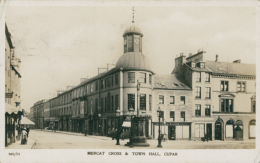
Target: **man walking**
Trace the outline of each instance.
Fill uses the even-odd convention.
[[[29,132],[30,131],[29,124],[26,129],[27,134],[27,138],[28,138]]]

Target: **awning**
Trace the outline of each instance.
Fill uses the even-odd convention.
[[[21,113],[23,111],[21,110],[20,109],[16,107],[6,103],[5,106],[5,112],[6,112],[10,114],[15,113],[13,114],[17,114],[20,110]]]
[[[131,122],[129,121],[124,121],[122,125],[122,127],[131,127]]]
[[[32,125],[36,124],[30,120],[26,117],[22,117],[21,124]]]

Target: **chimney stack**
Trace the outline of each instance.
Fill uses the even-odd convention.
[[[218,58],[218,54],[216,54],[216,58],[215,62],[219,62]]]
[[[193,56],[192,55],[192,53],[189,53],[189,57]]]
[[[87,80],[87,78],[80,78],[80,83],[81,83]]]
[[[112,64],[108,63],[107,66],[107,71],[108,71],[114,68],[115,66],[115,64]]]
[[[98,74],[100,74],[107,71],[107,68],[100,68],[99,66],[98,70]]]

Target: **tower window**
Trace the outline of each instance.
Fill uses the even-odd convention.
[[[128,52],[133,52],[133,35],[128,35],[127,38],[128,43],[127,46],[128,48]]]

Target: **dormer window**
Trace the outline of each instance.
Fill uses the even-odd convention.
[[[191,67],[195,68],[195,62],[191,62]]]
[[[200,68],[205,68],[205,63],[203,62],[200,63]]]

